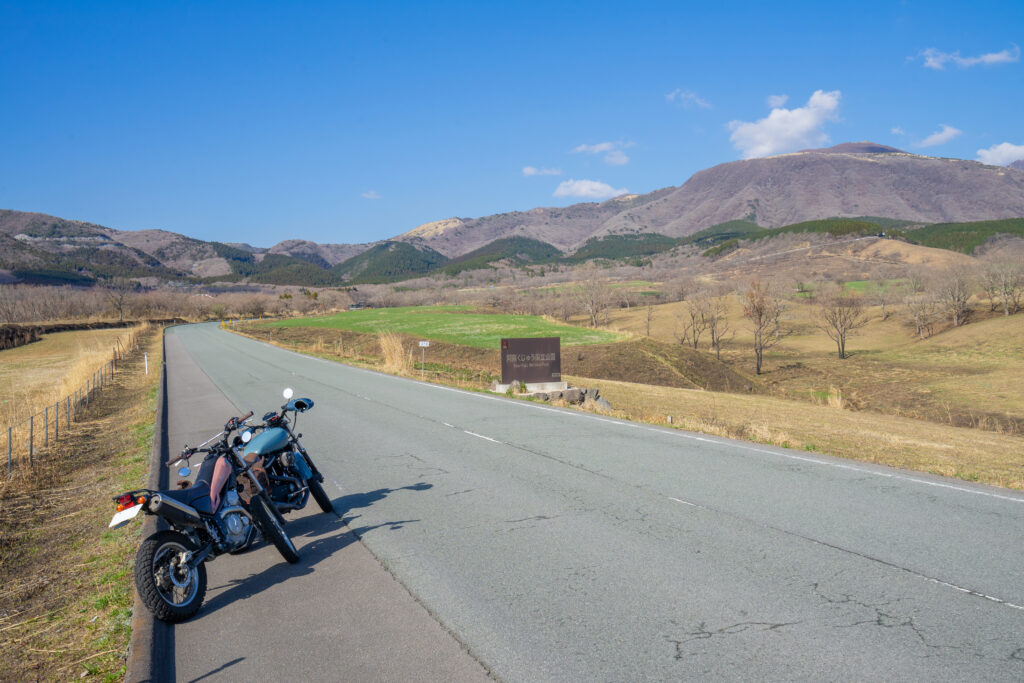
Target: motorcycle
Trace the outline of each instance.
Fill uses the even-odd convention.
[[[258,529],[290,564],[299,561],[298,552],[274,512],[274,503],[253,472],[253,465],[245,462],[239,453],[246,440],[238,435],[229,443],[230,435],[246,425],[247,416],[230,419],[221,432],[193,449],[186,445],[180,456],[167,467],[185,463],[178,473],[182,478],[190,475],[189,460],[196,453],[206,454],[194,484],[179,490],[134,490],[114,497],[117,511],[109,524],[109,528],[120,528],[143,512],[161,516],[172,528],[158,531],[144,540],[137,552],[134,575],[140,598],[157,619],[172,623],[184,621],[197,613],[204,599],[207,585],[206,563],[225,553],[237,553],[251,545]],[[238,495],[244,488],[254,492],[247,502]]]
[[[311,409],[315,403],[309,398],[292,398],[294,392],[288,387],[283,393],[286,402],[278,412],[271,411],[262,416],[263,424],[249,429],[261,431],[245,444],[244,458],[247,463],[258,462],[260,458],[268,479],[268,492],[278,512],[283,513],[304,508],[311,494],[323,512],[333,512],[333,504],[322,487],[323,477],[300,440],[302,434],[295,431],[298,415]],[[288,411],[293,413],[290,422],[287,416]]]

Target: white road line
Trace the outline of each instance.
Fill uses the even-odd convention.
[[[503,443],[492,438],[466,430],[463,430],[465,434],[480,438],[494,443]]]
[[[978,597],[1015,609],[1024,611],[1024,606],[1018,605],[999,598],[982,593],[947,582],[922,575],[915,572],[911,572],[925,580],[939,585],[954,589],[958,591]]]
[[[669,500],[689,506],[694,507],[701,507],[696,504],[687,501],[672,497],[668,497]]]

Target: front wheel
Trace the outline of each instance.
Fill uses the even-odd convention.
[[[142,543],[137,554],[134,572],[137,589],[141,600],[157,619],[171,623],[177,623],[188,619],[198,612],[205,596],[207,581],[205,562],[194,567],[183,561],[184,554],[197,551],[190,539],[177,531],[163,530],[152,535]]]
[[[320,483],[315,478],[311,477],[307,482],[308,487],[313,497],[320,507],[322,511],[326,513],[334,511],[332,503]]]
[[[297,550],[275,515],[269,510],[262,496],[254,496],[251,500],[251,509],[253,516],[260,527],[265,537],[272,542],[285,560],[290,563],[296,563],[300,559]]]

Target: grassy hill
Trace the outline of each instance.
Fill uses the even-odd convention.
[[[529,263],[548,263],[562,259],[562,252],[552,245],[538,240],[522,237],[511,237],[497,240],[460,257],[449,261],[439,269],[450,275],[455,275],[462,271],[486,268],[499,261],[505,261],[513,265],[521,265]]]
[[[421,249],[403,242],[388,241],[377,245],[360,254],[332,267],[329,271],[350,284],[383,283],[401,281],[426,274],[447,263],[446,257],[430,248]]]
[[[1010,235],[1024,238],[1024,217],[1000,220],[959,223],[943,223],[930,225],[912,230],[901,230],[889,233],[911,243],[969,254],[988,240],[999,235]]]
[[[678,239],[655,233],[644,233],[640,234],[611,235],[600,238],[594,238],[589,240],[570,257],[563,259],[568,262],[581,262],[592,259],[599,259],[620,260],[648,256],[667,251],[673,248],[679,243]]]

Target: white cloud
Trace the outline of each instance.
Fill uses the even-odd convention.
[[[746,159],[760,157],[823,145],[830,140],[822,129],[827,122],[838,120],[838,110],[841,94],[839,90],[827,92],[820,90],[813,93],[805,106],[793,109],[775,108],[767,117],[754,122],[732,121],[727,125],[732,132],[730,139],[735,147]]]
[[[898,126],[894,126],[896,127],[891,128],[890,133],[894,135],[901,135],[901,136],[906,134],[904,130],[900,127]]]
[[[627,164],[630,160],[623,150],[631,145],[631,143],[615,142],[603,142],[592,145],[582,144],[572,150],[573,153],[581,153],[595,155],[600,154],[604,154],[603,161],[610,165],[622,165]]]
[[[626,188],[616,189],[605,183],[598,181],[581,179],[583,180],[570,179],[560,183],[553,194],[554,197],[573,197],[591,199],[607,199],[629,193]]]
[[[629,158],[625,153],[618,149],[616,149],[609,152],[604,158],[605,163],[612,165],[624,165],[629,162]]]
[[[592,145],[581,144],[572,150],[573,153],[583,153],[596,154],[610,151],[615,148],[615,143],[609,142],[605,142]]]
[[[770,95],[767,99],[767,103],[770,108],[774,109],[782,107],[788,102],[789,96],[784,94],[782,95]]]
[[[984,163],[992,165],[1005,166],[1019,160],[1024,159],[1024,145],[1016,145],[1006,142],[1000,144],[994,145],[989,148],[977,150],[978,160]]]
[[[376,191],[372,190],[360,194],[364,199],[374,200],[382,198]]]
[[[678,88],[665,96],[668,102],[676,102],[687,109],[695,107],[705,109],[709,109],[713,108],[711,103],[694,92],[690,90],[685,90]]]
[[[954,127],[943,124],[941,124],[939,130],[918,143],[918,147],[928,147],[942,145],[961,135],[962,131]]]
[[[524,166],[521,173],[525,176],[555,176],[562,175],[562,170],[554,168],[538,168],[530,166]]]
[[[1015,45],[1011,48],[994,53],[988,53],[973,57],[962,57],[959,51],[948,53],[941,51],[936,48],[929,48],[920,52],[918,57],[923,59],[923,67],[939,70],[944,70],[946,64],[951,62],[962,68],[967,68],[979,65],[991,65],[1017,62],[1020,58],[1021,52],[1019,46]]]

